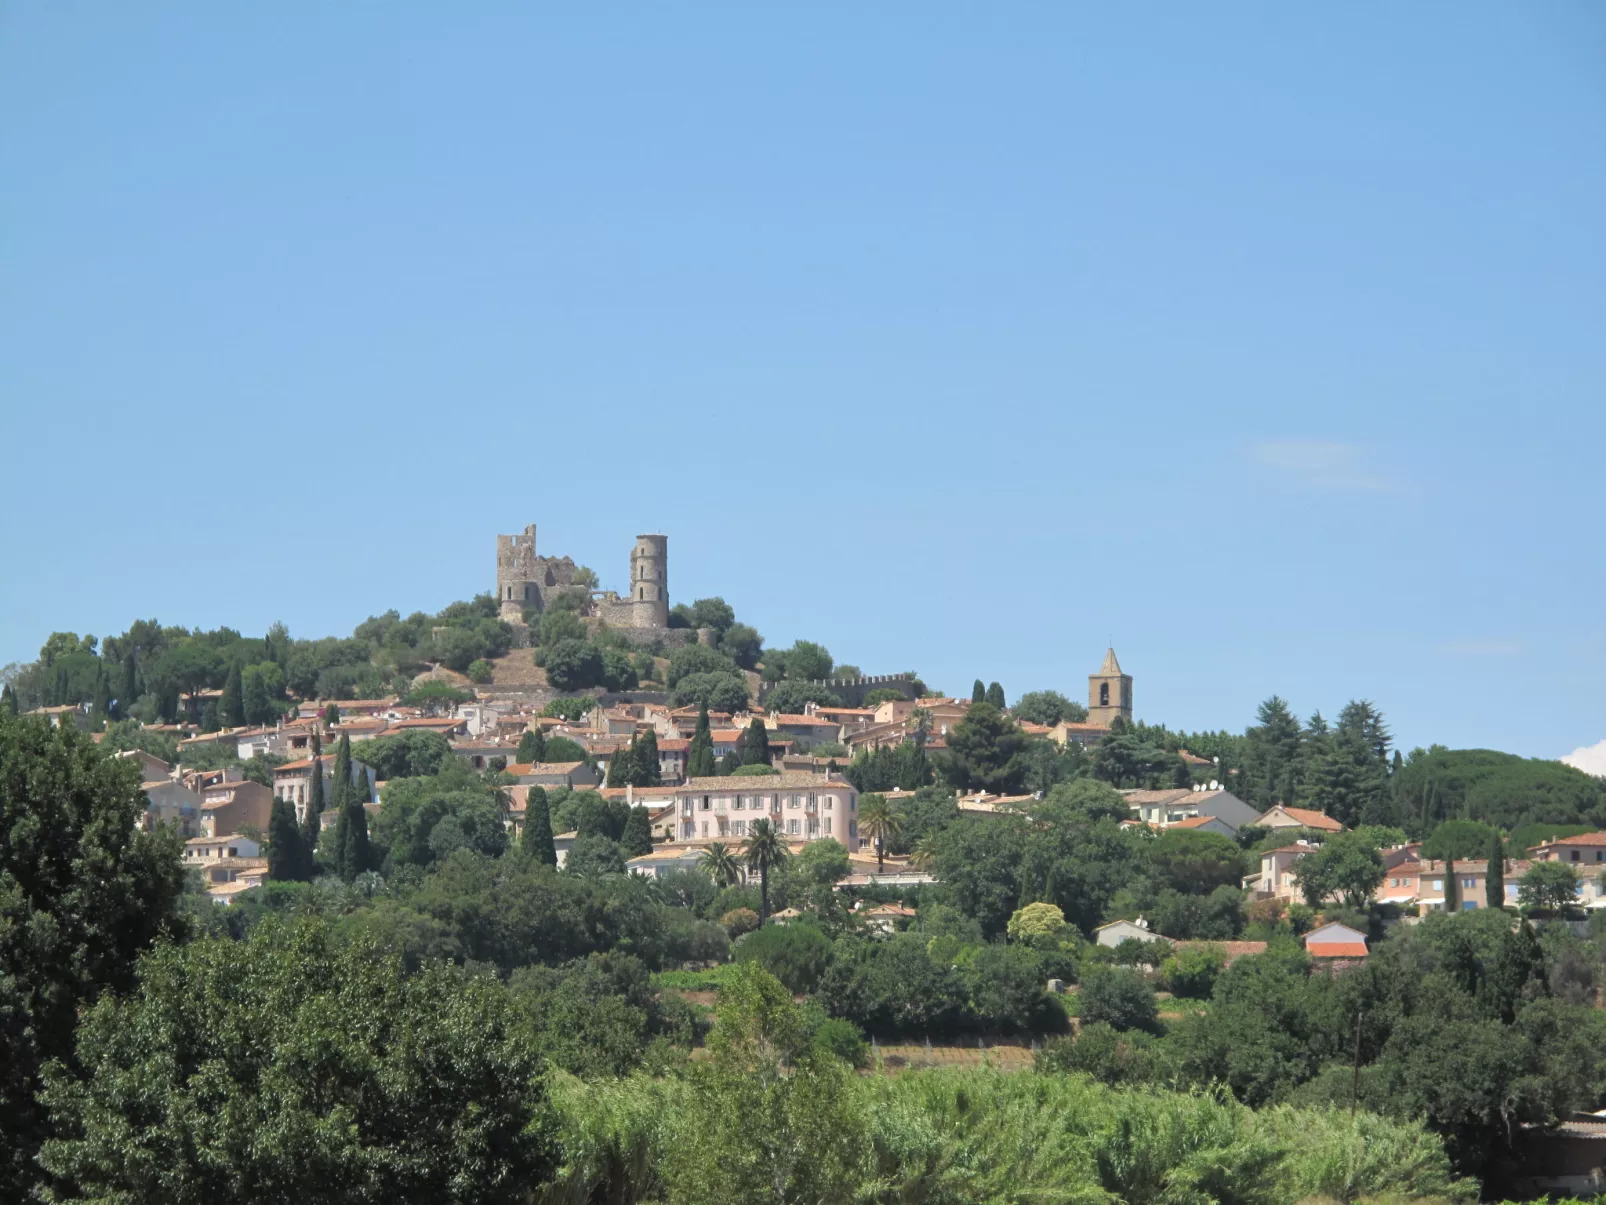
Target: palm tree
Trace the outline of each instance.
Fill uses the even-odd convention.
[[[741,879],[742,869],[738,858],[722,842],[712,842],[699,858],[698,865],[718,887],[727,887],[735,884]]]
[[[905,818],[882,794],[869,794],[862,797],[859,810],[859,832],[875,841],[878,861],[878,874],[883,873],[885,848],[888,840],[898,835],[902,830]]]
[[[747,869],[758,871],[760,878],[761,898],[760,921],[761,925],[768,917],[768,881],[770,872],[784,863],[789,855],[788,849],[780,834],[768,819],[759,819],[752,822],[749,837],[743,849]]]
[[[915,869],[928,872],[936,862],[936,843],[933,835],[929,833],[920,839],[911,852],[909,861],[911,866]]]

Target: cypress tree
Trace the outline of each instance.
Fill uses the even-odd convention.
[[[700,704],[698,721],[688,751],[687,777],[692,778],[713,776],[716,772],[716,768],[706,702]]]
[[[656,732],[650,728],[640,739],[636,754],[638,769],[637,786],[661,786],[661,766]]]
[[[238,664],[231,666],[224,685],[221,705],[223,725],[228,728],[238,728],[244,725],[244,715],[241,670]]]
[[[281,797],[275,799],[271,809],[268,833],[268,877],[275,881],[300,881],[309,877],[301,832],[296,824],[293,806]]]
[[[1458,913],[1461,909],[1460,885],[1457,878],[1453,859],[1447,859],[1445,865],[1445,884],[1443,909],[1447,913]]]
[[[131,653],[123,660],[123,669],[122,684],[117,702],[119,716],[126,716],[139,697],[137,666],[134,658]]]
[[[630,745],[615,752],[609,762],[605,786],[610,787],[621,787],[634,784],[637,772],[636,749],[633,740]]]
[[[986,688],[983,682],[979,678],[974,681],[971,699],[972,703],[980,703],[986,701]]]
[[[310,769],[308,793],[302,827],[303,842],[309,858],[315,856],[321,830],[321,815],[324,809],[324,791],[321,758],[321,740],[315,731],[312,738],[313,750]]]
[[[1488,861],[1486,876],[1485,901],[1487,907],[1493,909],[1502,909],[1505,904],[1504,877],[1504,850],[1502,838],[1496,833],[1491,836],[1489,844]]]
[[[0,712],[15,717],[18,713],[18,706],[15,692],[9,682],[0,687]]]
[[[542,761],[542,742],[541,735],[538,729],[527,730],[521,737],[515,757],[517,763],[528,764]]]
[[[647,811],[644,807],[632,806],[620,840],[621,851],[626,858],[643,856],[652,852],[651,824]]]
[[[332,805],[337,808],[344,808],[352,796],[352,769],[349,734],[342,733],[338,746],[332,778],[333,794]]]
[[[362,803],[348,794],[347,801],[341,812],[336,843],[339,875],[348,884],[359,875],[372,868],[372,853],[367,829],[366,810]]]
[[[557,862],[547,794],[541,786],[531,786],[528,791],[524,827],[521,840],[521,849],[524,854],[552,866],[556,866]]]
[[[718,762],[717,773],[721,776],[728,776],[743,765],[740,753],[736,749],[732,749]]]
[[[741,740],[740,757],[742,765],[772,765],[767,727],[762,719],[754,716]]]
[[[94,692],[93,713],[97,720],[102,722],[110,718],[111,707],[112,703],[108,678],[103,664],[97,667]]]
[[[1000,683],[995,681],[988,686],[985,696],[985,701],[1001,711],[1006,710],[1006,699],[1004,691]]]

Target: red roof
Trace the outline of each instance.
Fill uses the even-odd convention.
[[[1542,842],[1530,848],[1538,849],[1556,846],[1606,846],[1606,832],[1595,832]]]
[[[1305,827],[1333,831],[1341,831],[1344,825],[1323,813],[1312,810],[1281,805],[1280,810]]]
[[[1307,943],[1307,952],[1314,957],[1365,957],[1369,954],[1365,942],[1334,941],[1336,942]]]

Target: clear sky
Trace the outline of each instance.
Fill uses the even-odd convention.
[[[51,629],[118,632],[136,617],[257,632],[281,618],[297,636],[343,633],[383,609],[430,610],[493,585],[494,535],[538,522],[543,552],[572,555],[621,588],[634,534],[668,532],[672,599],[721,594],[774,645],[811,637],[872,673],[912,668],[949,693],[982,678],[1080,695],[1112,638],[1146,720],[1240,730],[1273,691],[1304,715],[1370,697],[1407,747],[1436,741],[1553,757],[1606,736],[1606,8],[1593,0],[1387,4],[798,4],[82,3],[10,0],[0,17],[0,659],[31,659]]]

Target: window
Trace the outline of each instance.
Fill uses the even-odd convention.
[[[850,838],[857,838],[857,834],[856,821],[849,820],[849,834]]]
[[[743,810],[745,803],[745,797],[737,796],[734,805],[734,810]]]
[[[793,818],[788,821],[788,833],[791,835],[797,835],[800,830],[800,823],[798,819]]]
[[[1099,690],[1099,706],[1106,707],[1109,705],[1109,683],[1101,683]]]
[[[707,837],[708,833],[708,824],[705,820],[699,823],[699,835]]]
[[[833,819],[829,816],[824,819],[824,833],[828,836],[832,835],[833,829]]]
[[[1570,853],[1572,862],[1576,863],[1580,861],[1580,854],[1578,850],[1572,850]]]
[[[834,796],[826,795],[823,800],[823,805],[826,810],[832,810],[834,803]]]
[[[705,794],[702,798],[701,806],[702,810],[708,810],[710,807],[710,797]]]
[[[1476,887],[1476,879],[1469,877],[1462,879],[1461,884],[1463,888],[1471,889]]]
[[[1442,892],[1443,888],[1443,879],[1435,879],[1432,883],[1432,890]]]

